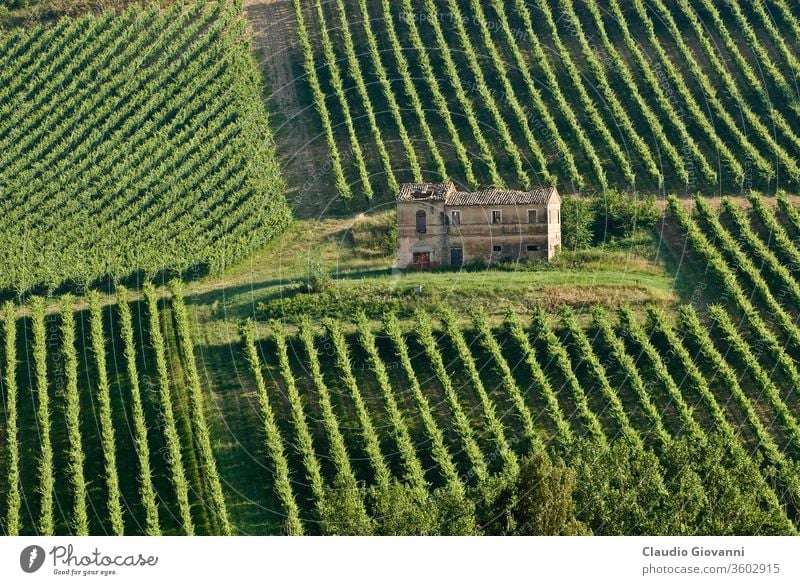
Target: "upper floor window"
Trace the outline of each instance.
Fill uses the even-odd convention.
[[[460,211],[451,211],[451,223],[454,225],[459,225],[461,222],[461,215]]]
[[[560,207],[557,211],[557,223],[561,224],[561,220]]]
[[[498,224],[502,223],[502,214],[501,210],[493,210],[492,213],[492,224]]]
[[[417,233],[426,233],[427,221],[426,217],[426,213],[423,209],[416,212],[416,229]]]
[[[528,223],[530,224],[534,224],[538,223],[538,210],[536,209],[529,209],[528,212]]]

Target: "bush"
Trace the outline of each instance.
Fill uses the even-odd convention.
[[[588,248],[594,240],[594,234],[593,230],[597,215],[596,202],[593,198],[570,197],[562,198],[561,212],[562,248],[566,250],[576,250]]]
[[[565,462],[558,458],[551,457],[546,451],[540,450],[521,461],[519,474],[514,482],[500,493],[496,501],[490,505],[485,529],[488,535],[584,535],[592,533],[588,527],[577,519],[575,501],[573,495],[576,488],[576,473]]]
[[[307,290],[311,293],[322,293],[332,288],[333,282],[330,276],[323,268],[320,262],[315,261],[311,261],[308,263]]]
[[[615,238],[623,238],[628,237],[638,230],[648,230],[654,227],[661,214],[655,205],[655,199],[654,195],[639,196],[610,189],[607,193],[594,197],[595,219],[593,231],[596,242],[603,242]]]

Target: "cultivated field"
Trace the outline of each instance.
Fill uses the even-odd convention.
[[[521,0],[252,0],[133,5],[54,21],[45,0],[12,16],[44,20],[0,32],[0,440],[0,533],[21,534],[796,534],[800,527],[800,206],[781,189],[797,186],[800,116],[797,87],[800,15],[786,0],[667,1]],[[571,230],[585,212],[594,232],[547,264],[507,262],[455,271],[403,272],[392,269],[396,219],[391,207],[400,182],[449,179],[469,187],[557,185],[563,194],[600,194],[572,199]],[[635,212],[643,189],[660,197],[644,230]],[[629,206],[624,229],[608,233],[613,211],[605,199]]]
[[[35,290],[53,291],[66,284],[87,286],[105,277],[122,280],[136,274],[153,275],[166,270],[179,273],[199,265],[217,272],[260,247],[284,227],[289,217],[260,89],[261,82],[244,35],[245,22],[238,7],[227,2],[175,4],[162,11],[155,6],[61,20],[54,24],[12,30],[0,37],[1,82],[0,119],[0,244],[3,253],[0,289],[23,293]]]
[[[684,263],[707,267],[710,279],[696,283],[698,298],[715,300],[708,307],[610,311],[598,305],[549,313],[515,311],[499,323],[482,310],[440,308],[400,319],[388,312],[379,322],[368,318],[297,320],[297,327],[261,319],[241,321],[229,344],[204,343],[210,323],[197,324],[203,301],[178,283],[160,292],[149,285],[135,298],[123,289],[113,305],[90,294],[87,309],[74,312],[68,296],[52,315],[41,300],[31,301],[27,318],[16,318],[12,304],[5,306],[1,368],[4,398],[2,463],[12,481],[2,486],[2,523],[6,533],[433,533],[489,530],[498,495],[510,486],[526,456],[546,448],[577,472],[576,519],[595,533],[795,532],[798,521],[800,426],[798,422],[798,346],[798,211],[784,199],[776,210],[755,197],[745,212],[726,199],[721,214],[698,199],[696,213],[689,213],[678,200],[671,200],[668,223],[687,236]],[[586,456],[602,461],[620,444],[649,461],[653,484],[674,514],[671,521],[645,513],[636,521],[602,516],[612,492],[585,493],[580,482],[613,481],[586,467]],[[638,483],[632,498],[646,508],[654,496]],[[739,510],[738,498],[758,505]]]
[[[653,191],[721,193],[793,185],[800,177],[797,154],[800,143],[797,79],[800,27],[797,7],[784,0],[680,1],[510,0],[401,0],[342,0],[293,2],[305,73],[301,82],[318,114],[319,136],[329,148],[331,176],[341,197],[389,199],[400,182],[453,178],[471,188],[489,184],[516,187],[557,184],[562,193],[630,187]]]

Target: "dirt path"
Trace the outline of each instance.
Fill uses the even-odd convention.
[[[301,107],[297,95],[292,58],[298,44],[293,9],[291,0],[246,0],[244,11],[249,23],[249,29],[252,36],[255,53],[269,83],[271,93],[270,97],[288,119],[300,115]]]
[[[272,123],[282,169],[287,182],[287,196],[297,217],[318,217],[330,203],[331,194],[328,165],[328,153],[324,138],[315,131],[319,126],[313,106],[302,102],[297,90],[302,83],[302,60],[292,0],[245,0],[244,12],[246,16],[255,54],[264,76],[271,110],[279,115],[273,115]],[[313,32],[314,21],[310,13],[306,15],[308,25]]]

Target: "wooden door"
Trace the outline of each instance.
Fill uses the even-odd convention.
[[[424,269],[430,267],[430,252],[413,252],[413,259],[412,263],[414,268],[419,269]]]

